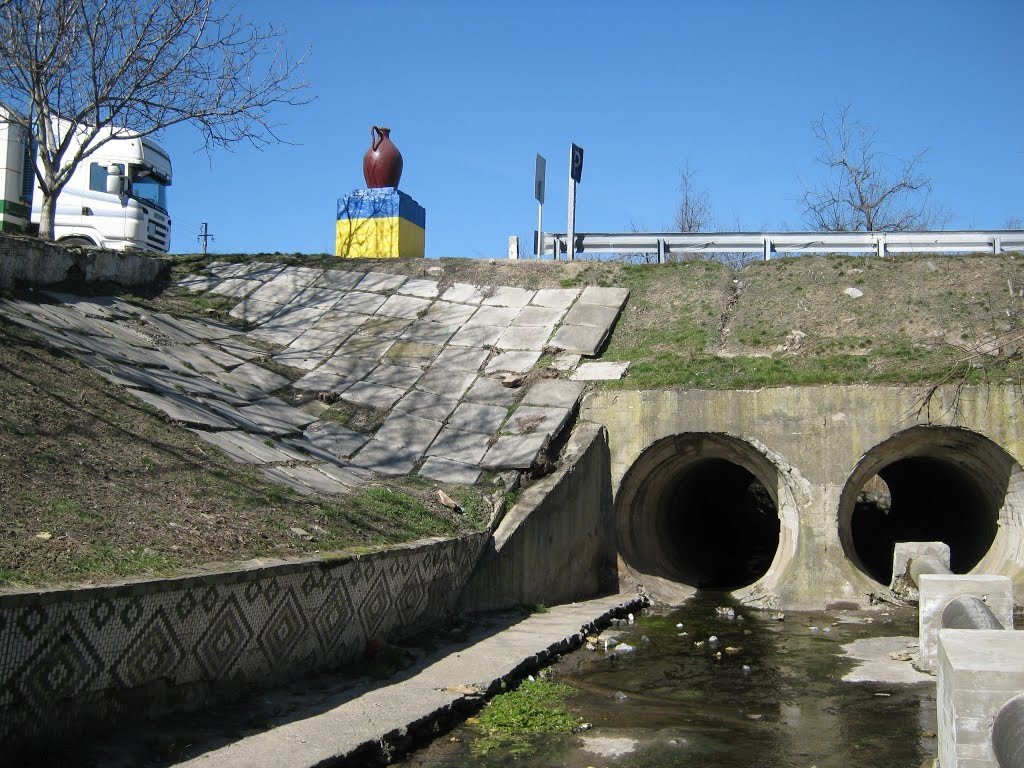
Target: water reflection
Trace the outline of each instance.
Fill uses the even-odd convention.
[[[517,765],[578,767],[612,765],[645,768],[656,766],[763,766],[767,768],[906,768],[919,765],[934,752],[934,685],[909,686],[842,683],[841,678],[853,663],[839,655],[843,644],[864,636],[913,635],[917,622],[912,613],[864,624],[864,614],[841,612],[788,614],[784,622],[773,619],[774,613],[734,606],[739,618],[731,621],[716,615],[715,606],[726,604],[721,596],[703,594],[669,615],[640,617],[635,625],[621,631],[619,638],[638,650],[611,658],[601,650],[570,653],[553,668],[553,674],[580,690],[568,703],[593,728],[581,734],[537,737],[532,756],[517,758]],[[464,726],[404,761],[409,766],[506,765],[509,756],[491,753],[484,758],[471,758],[469,749],[476,732],[471,726]]]

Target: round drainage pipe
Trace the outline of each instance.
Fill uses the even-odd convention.
[[[1001,708],[995,719],[992,732],[992,744],[998,765],[1002,768],[1024,768],[1024,694],[1012,699]]]
[[[1004,626],[995,616],[985,602],[976,596],[962,595],[951,600],[942,611],[941,620],[941,627],[947,629],[990,629],[1003,630]]]

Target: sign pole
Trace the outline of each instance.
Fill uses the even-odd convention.
[[[567,261],[574,261],[575,245],[575,218],[576,196],[576,181],[570,177],[569,186],[567,236],[566,247]]]
[[[575,254],[575,222],[576,188],[582,177],[583,161],[583,149],[573,143],[570,152],[570,175],[569,188],[568,211],[567,241],[566,246],[567,260],[573,261]]]
[[[538,203],[538,212],[536,257],[539,261],[542,258],[544,250],[543,229],[543,207],[545,195],[546,167],[546,159],[537,153],[536,158],[535,183],[535,197]]]

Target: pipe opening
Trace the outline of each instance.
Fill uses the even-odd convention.
[[[696,588],[730,590],[749,585],[761,578],[770,566],[779,543],[779,521],[775,502],[762,483],[746,468],[723,459],[709,459],[693,463],[677,476],[674,489],[663,498],[657,519],[664,525],[666,549],[681,581]]]
[[[657,583],[661,600],[685,599],[685,589],[736,590],[759,583],[770,574],[780,578],[788,563],[796,534],[779,521],[779,469],[766,454],[740,439],[721,434],[691,433],[662,439],[642,454],[624,478],[616,499],[619,546],[624,566],[646,585]],[[780,546],[783,539],[791,545]]]
[[[990,550],[997,535],[1000,510],[1005,500],[1008,478],[1008,462],[994,460],[996,447],[979,435],[952,428],[914,428],[869,451],[851,478],[843,495],[840,512],[840,537],[852,561],[868,576],[885,585],[892,579],[892,561],[895,542],[942,541],[950,546],[950,567],[953,573],[966,573],[974,569]]]

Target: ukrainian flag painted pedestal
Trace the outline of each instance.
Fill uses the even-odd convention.
[[[348,258],[423,257],[425,248],[425,209],[409,196],[393,187],[375,189],[359,189],[339,199],[336,228],[336,256]]]

